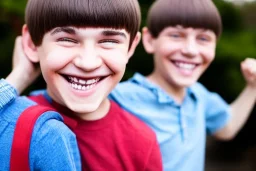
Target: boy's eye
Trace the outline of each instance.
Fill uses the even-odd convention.
[[[179,33],[172,33],[171,32],[170,37],[175,38],[181,38],[183,36]]]
[[[106,40],[101,40],[100,43],[118,43],[118,41],[117,40],[109,39],[104,39]]]
[[[70,38],[64,37],[65,38],[60,38],[59,37],[58,42],[65,42],[71,43],[75,43],[79,42],[75,40]]]
[[[210,38],[207,36],[200,36],[197,38],[201,41],[206,42],[210,41]]]
[[[114,39],[105,39],[98,42],[104,46],[109,47],[111,47],[119,43],[119,41]]]

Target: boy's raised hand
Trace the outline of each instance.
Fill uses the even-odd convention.
[[[39,76],[41,72],[40,69],[39,64],[32,63],[27,57],[24,52],[22,45],[22,37],[20,36],[18,36],[15,41],[13,56],[13,60],[12,65],[13,66],[11,74],[5,79],[16,88],[19,93],[20,93],[32,83]]]
[[[252,86],[252,87],[256,88],[256,59],[250,58],[246,58],[241,64],[241,70],[246,81],[248,86]]]

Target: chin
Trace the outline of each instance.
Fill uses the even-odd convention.
[[[197,82],[197,80],[192,79],[194,80],[188,80],[178,81],[177,80],[176,85],[181,88],[186,88],[191,86]]]
[[[76,113],[85,114],[94,112],[98,109],[100,104],[95,104],[97,103],[93,104],[91,103],[87,104],[86,103],[82,104],[72,104],[68,106],[69,109]]]

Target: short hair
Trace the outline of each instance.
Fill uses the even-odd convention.
[[[152,36],[156,38],[160,33],[163,30],[167,27],[180,25],[187,28],[188,27],[208,29],[214,32],[218,38],[220,37],[222,30],[222,23],[220,15],[214,3],[210,0],[156,0],[151,7],[148,13],[147,20],[147,26]]]
[[[131,39],[130,44],[135,37],[139,29],[141,21],[141,17],[140,8],[137,0],[29,0],[26,7],[25,20],[32,39],[33,43],[37,46],[41,45],[44,34],[56,27],[72,26],[79,27],[98,27],[118,29],[125,29],[130,35]]]

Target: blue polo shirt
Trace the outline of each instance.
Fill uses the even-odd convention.
[[[227,123],[230,117],[230,110],[229,106],[220,96],[215,93],[209,92],[204,86],[199,83],[197,83],[187,89],[185,98],[182,104],[177,104],[172,97],[159,87],[150,82],[143,76],[137,73],[130,80],[120,83],[112,92],[109,97],[118,103],[123,108],[139,118],[146,123],[156,132],[158,141],[159,142],[163,159],[164,171],[204,171],[205,145],[207,133],[213,134]]]

